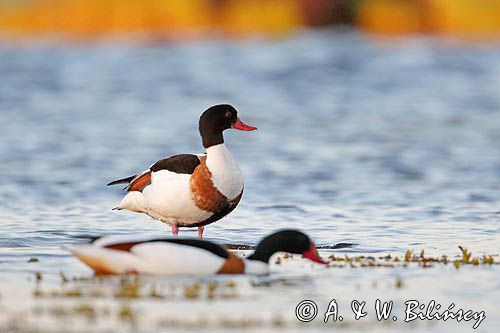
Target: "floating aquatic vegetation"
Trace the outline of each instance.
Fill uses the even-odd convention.
[[[194,285],[188,286],[184,288],[184,297],[190,299],[195,299],[199,297],[201,287],[200,283],[195,283]]]
[[[40,298],[54,299],[59,298],[94,298],[126,300],[141,299],[174,299],[178,298],[193,299],[218,299],[234,298],[239,296],[236,283],[231,280],[222,283],[215,280],[196,280],[192,283],[179,287],[178,282],[172,281],[163,281],[153,278],[145,278],[143,281],[136,276],[120,276],[118,281],[117,277],[110,277],[107,279],[96,278],[90,279],[68,279],[68,282],[56,287],[49,283],[50,289],[38,282],[32,293],[33,297]]]
[[[60,271],[59,275],[61,279],[62,284],[63,283],[65,283],[69,282],[69,280],[66,275],[65,275],[63,271]]]
[[[466,264],[471,262],[470,261],[470,260],[472,253],[470,252],[465,248],[459,245],[460,246],[458,246],[462,253],[462,263]]]
[[[401,289],[404,285],[402,278],[398,277],[399,278],[396,278],[395,286],[397,289]]]
[[[405,262],[409,262],[410,261],[412,256],[412,252],[409,250],[407,250],[405,254]]]
[[[77,288],[73,288],[66,290],[61,294],[60,295],[64,297],[82,297],[83,295],[83,293],[81,289]],[[55,297],[60,296],[57,293],[54,293],[51,295]]]
[[[87,303],[80,303],[72,306],[54,305],[36,306],[31,309],[33,314],[39,316],[47,314],[57,317],[68,316],[73,315],[86,317],[90,319],[94,319],[100,314],[105,315],[109,313],[109,309],[97,309],[94,305]]]
[[[216,281],[211,281],[213,282],[209,282],[207,287],[208,287],[207,297],[210,298],[214,298],[215,296],[215,291],[217,290],[218,284]]]
[[[96,315],[96,311],[94,307],[92,305],[85,303],[78,305],[73,308],[73,312],[76,314],[83,315],[89,317],[95,317]]]
[[[236,287],[236,283],[232,281],[229,281],[224,285],[229,288],[234,288]]]
[[[127,305],[123,305],[119,310],[118,315],[119,319],[130,323],[134,323],[136,320],[137,316],[135,312],[131,307]]]
[[[333,267],[342,268],[348,266],[353,268],[364,267],[390,267],[407,266],[410,264],[417,264],[423,268],[427,268],[432,267],[437,264],[447,265],[449,262],[448,256],[444,255],[436,257],[426,256],[423,248],[418,255],[408,249],[402,257],[389,255],[377,257],[360,255],[362,256],[349,257],[347,254],[342,257],[336,256],[333,254],[328,257],[331,260],[327,267]],[[462,255],[460,259],[454,259],[453,264],[457,269],[462,265],[470,265],[474,266],[499,264],[500,262],[495,262],[494,256],[490,255],[485,255],[481,258],[477,257],[472,257],[472,253],[462,246],[458,246]]]
[[[481,262],[480,258],[476,257],[472,257],[472,252],[468,251],[465,247],[461,246],[458,246],[460,250],[462,253],[462,257],[463,258],[454,260],[454,266],[458,269],[461,265],[468,264],[475,266],[480,266]],[[482,264],[484,265],[488,265],[499,264],[494,259],[492,255],[483,255],[482,260]]]
[[[153,284],[150,289],[149,296],[149,297],[154,298],[161,299],[165,298],[165,295],[162,294],[157,291],[156,287],[157,286]]]
[[[135,281],[130,283],[131,282],[123,282],[121,283],[119,288],[115,293],[115,297],[118,298],[138,298],[140,295],[140,284],[138,280]]]
[[[494,261],[493,256],[489,255],[490,256],[483,255],[483,264],[493,265],[494,263]]]

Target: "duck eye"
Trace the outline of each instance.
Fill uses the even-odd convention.
[[[231,118],[232,116],[232,112],[228,111],[225,113],[225,117],[227,118]]]

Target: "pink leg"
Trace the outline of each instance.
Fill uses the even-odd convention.
[[[171,226],[172,230],[172,235],[174,236],[178,236],[179,230],[178,226],[173,225]]]
[[[203,238],[204,227],[203,226],[199,226],[198,229],[198,238],[201,239]]]

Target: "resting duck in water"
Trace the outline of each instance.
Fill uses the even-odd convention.
[[[98,274],[123,274],[127,273],[140,274],[183,275],[243,274],[253,274],[260,275],[269,273],[268,261],[273,254],[280,251],[298,254],[314,262],[326,264],[318,254],[315,244],[304,233],[294,230],[282,230],[265,237],[257,246],[253,254],[246,258],[242,259],[217,244],[207,241],[194,239],[172,238],[146,239],[133,239],[120,236],[110,236],[97,239],[92,244],[77,245],[70,250],[74,255],[91,268]]]
[[[230,128],[245,131],[252,131],[257,128],[245,124],[238,118],[236,109],[232,106],[223,104],[210,107],[201,116],[199,122],[199,130],[206,153],[198,155],[186,154],[175,155],[158,161],[147,170],[137,175],[111,182],[107,185],[127,183],[127,194],[115,209],[119,210],[123,209],[146,214],[171,226],[173,236],[178,235],[179,227],[198,227],[198,238],[202,238],[204,226],[222,218],[235,209],[241,198],[243,191],[243,178],[240,170],[232,155],[224,144],[223,131]]]

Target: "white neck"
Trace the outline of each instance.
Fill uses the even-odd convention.
[[[256,260],[252,260],[244,259],[245,267],[245,274],[262,275],[270,274],[269,273],[269,265],[266,263]]]
[[[226,196],[229,200],[233,199],[239,195],[243,189],[243,180],[241,172],[237,164],[232,155],[225,145],[224,143],[207,148],[207,157],[206,164],[212,175],[212,181],[219,191]]]

